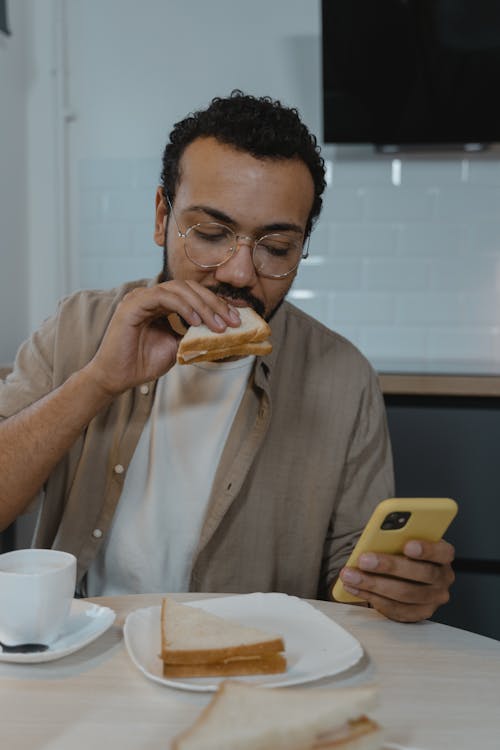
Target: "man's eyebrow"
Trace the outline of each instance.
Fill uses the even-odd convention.
[[[198,204],[186,207],[183,212],[201,212],[206,214],[215,220],[226,224],[233,225],[236,223],[230,216],[219,210],[210,206]]]
[[[292,231],[300,234],[304,234],[305,229],[296,224],[287,222],[279,222],[267,225],[260,228],[263,234],[271,232],[275,232]]]
[[[187,207],[184,212],[202,212],[216,221],[235,227],[237,223],[233,218],[216,208],[207,205],[196,204]],[[291,231],[301,234],[304,234],[304,228],[294,223],[288,222],[276,222],[270,224],[264,225],[256,228],[256,234],[262,236],[268,233],[276,232]]]

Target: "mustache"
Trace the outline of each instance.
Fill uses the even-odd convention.
[[[208,287],[212,292],[218,296],[224,297],[227,299],[231,299],[244,301],[247,305],[251,307],[262,317],[264,317],[265,307],[261,300],[260,300],[251,293],[249,287],[242,287],[236,288],[229,284],[222,282]]]

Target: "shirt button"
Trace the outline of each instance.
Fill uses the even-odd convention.
[[[92,533],[92,536],[97,539],[101,538],[103,534],[102,530],[100,529],[94,529]]]
[[[140,393],[143,395],[147,395],[149,392],[149,386],[145,384],[144,384],[140,386]]]
[[[124,473],[124,469],[123,465],[119,464],[116,464],[113,469],[114,473],[120,475]]]

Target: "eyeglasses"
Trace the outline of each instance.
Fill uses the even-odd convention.
[[[308,257],[308,242],[305,252],[303,238],[283,233],[271,233],[263,236],[256,240],[250,237],[238,235],[226,225],[216,222],[201,222],[188,227],[183,233],[180,229],[169,196],[165,194],[176,225],[179,238],[184,239],[184,249],[189,260],[199,267],[207,270],[222,266],[237,252],[242,241],[252,243],[252,258],[255,269],[258,274],[267,278],[280,279],[286,277],[295,271],[301,260]]]

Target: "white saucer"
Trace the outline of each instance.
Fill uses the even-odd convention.
[[[3,653],[0,647],[0,662],[33,663],[49,662],[66,656],[82,648],[92,642],[109,628],[115,620],[116,614],[112,609],[94,604],[84,600],[74,599],[71,606],[69,619],[61,636],[45,652],[31,653]]]

